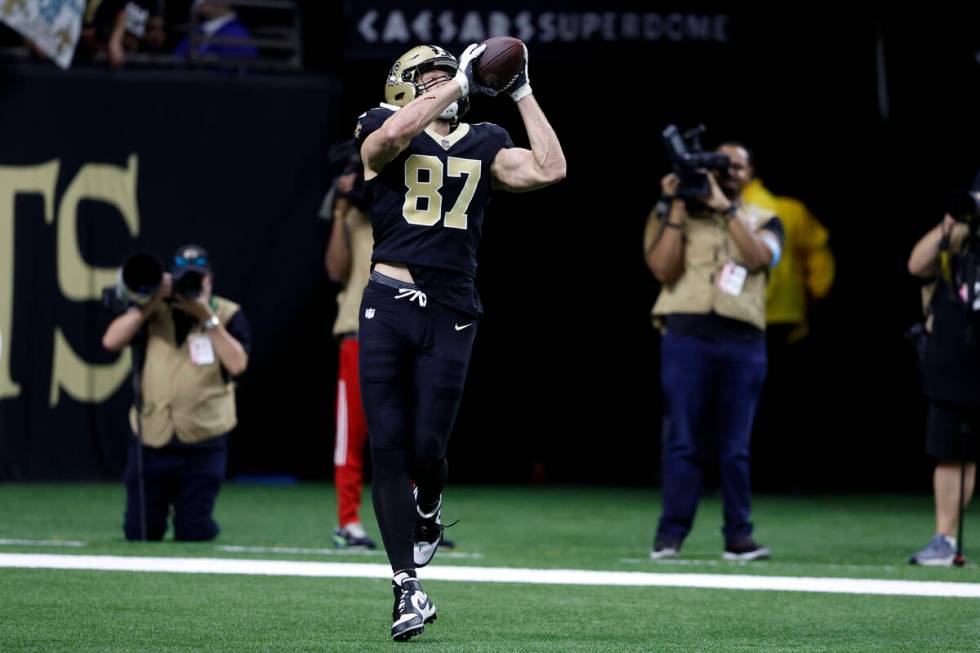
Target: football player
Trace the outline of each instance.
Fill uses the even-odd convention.
[[[493,123],[461,123],[470,94],[496,95],[498,91],[478,84],[472,65],[487,46],[469,45],[459,60],[439,46],[415,46],[396,61],[387,76],[384,104],[361,115],[354,135],[364,163],[374,241],[371,277],[363,296],[359,318],[361,395],[366,413],[374,467],[373,500],[382,538],[393,570],[394,611],[391,637],[400,642],[422,633],[424,625],[436,619],[436,607],[422,590],[415,569],[429,563],[442,541],[442,492],[447,476],[446,447],[457,412],[482,306],[475,286],[476,256],[486,207],[494,189],[523,193],[563,180],[567,167],[560,143],[531,91],[525,46],[523,67],[505,89],[516,104],[530,140],[530,149],[515,147],[506,131]]]

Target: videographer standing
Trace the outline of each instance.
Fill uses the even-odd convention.
[[[952,566],[957,550],[957,527],[960,514],[960,496],[965,507],[973,493],[975,483],[978,434],[980,429],[980,303],[977,284],[980,279],[980,252],[977,229],[980,224],[980,193],[961,193],[971,210],[958,214],[959,221],[949,213],[915,245],[908,261],[908,270],[914,276],[935,281],[935,286],[928,309],[927,329],[929,333],[923,364],[923,392],[930,399],[925,451],[938,459],[934,474],[936,533],[927,546],[910,557],[910,563],[934,566]]]
[[[134,428],[137,417],[142,430],[146,536],[148,540],[161,540],[167,528],[167,519],[172,505],[175,541],[201,541],[215,538],[220,529],[212,517],[213,507],[225,474],[227,459],[227,434],[237,423],[233,378],[245,372],[251,340],[247,320],[237,304],[212,294],[213,279],[207,252],[198,245],[186,245],[176,250],[170,274],[164,274],[159,288],[147,305],[131,307],[110,324],[103,338],[104,348],[118,352],[131,343],[145,351],[141,373],[142,405],[141,415],[131,414]],[[141,514],[137,465],[138,443],[133,440],[124,476],[127,489],[127,504],[123,531],[128,540],[141,540]]]
[[[653,559],[676,557],[692,526],[709,451],[718,452],[724,505],[724,559],[751,560],[769,557],[769,550],[753,541],[750,517],[749,443],[753,419],[766,374],[765,295],[767,271],[780,260],[783,229],[776,215],[742,201],[741,193],[751,179],[750,154],[745,146],[726,142],[717,151],[729,157],[728,170],[708,173],[703,196],[694,199],[675,173],[662,178],[662,198],[648,220],[644,241],[645,261],[663,286],[653,310],[654,322],[662,332],[662,378],[670,424],[663,443],[663,509],[651,555]]]
[[[334,460],[334,475],[338,512],[338,525],[334,532],[334,546],[374,549],[377,545],[366,533],[359,515],[364,478],[364,466],[368,437],[366,420],[360,392],[358,327],[361,298],[370,276],[373,239],[363,168],[355,144],[351,140],[348,162],[341,175],[335,179],[321,209],[321,217],[331,221],[331,234],[325,254],[325,267],[330,280],[343,286],[337,297],[338,308],[333,332],[339,343]]]

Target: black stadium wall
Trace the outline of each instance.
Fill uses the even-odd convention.
[[[930,465],[923,452],[924,405],[918,393],[914,357],[902,334],[918,317],[918,288],[904,267],[914,241],[940,218],[945,194],[968,184],[979,165],[977,40],[965,16],[821,10],[817,5],[760,11],[707,3],[538,3],[532,8],[502,0],[469,12],[449,3],[311,2],[303,3],[307,63],[318,77],[210,76],[193,72],[69,71],[32,67],[0,77],[2,136],[0,163],[0,479],[118,478],[127,437],[127,360],[102,351],[98,342],[109,318],[94,298],[128,252],[140,249],[166,256],[181,242],[198,239],[214,256],[217,292],[242,303],[254,330],[252,367],[239,383],[239,426],[232,438],[230,474],[290,474],[323,480],[330,477],[336,353],[330,334],[336,289],[323,273],[324,227],[318,219],[325,144],[349,135],[359,113],[381,101],[385,74],[393,58],[419,41],[439,41],[454,51],[503,27],[528,39],[534,90],[563,143],[570,169],[565,183],[536,193],[494,198],[484,233],[479,281],[486,308],[449,457],[453,482],[657,483],[661,425],[658,340],[647,315],[658,290],[640,253],[643,225],[668,166],[659,134],[666,124],[707,124],[707,146],[730,137],[754,145],[760,174],[771,190],[802,199],[828,226],[839,267],[835,289],[813,315],[813,365],[796,373],[804,409],[775,408],[755,446],[753,477],[759,489],[928,489]],[[508,128],[518,146],[528,142],[509,98],[475,98],[469,122],[494,121]]]
[[[205,244],[214,262],[216,292],[241,303],[254,331],[253,363],[239,390],[241,428],[234,436],[244,456],[272,469],[289,469],[313,437],[329,441],[333,348],[328,329],[333,305],[322,267],[322,230],[316,217],[321,197],[322,152],[337,114],[338,86],[322,79],[267,78],[139,72],[60,71],[33,67],[5,73],[0,118],[5,128],[0,165],[0,323],[3,342],[0,358],[0,479],[113,478],[121,473],[129,431],[126,410],[132,396],[129,384],[130,356],[103,351],[99,340],[111,316],[100,304],[101,288],[114,282],[118,266],[130,251],[150,251],[165,260],[183,242]]]

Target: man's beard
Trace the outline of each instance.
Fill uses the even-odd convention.
[[[720,184],[721,189],[723,193],[728,199],[733,200],[737,199],[741,192],[741,188],[736,185],[730,186],[726,184]]]

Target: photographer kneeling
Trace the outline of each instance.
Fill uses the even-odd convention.
[[[926,328],[928,333],[922,370],[923,393],[930,399],[925,451],[938,460],[933,477],[935,500],[936,531],[932,541],[908,559],[911,563],[934,566],[951,566],[957,554],[957,527],[960,520],[960,508],[968,503],[974,490],[980,426],[980,279],[980,192],[963,192],[954,195],[944,219],[916,243],[908,261],[908,270],[914,276],[930,280],[935,284],[928,306]]]
[[[651,555],[653,559],[676,557],[692,525],[710,452],[715,452],[720,469],[724,510],[725,560],[753,560],[769,557],[769,550],[753,541],[750,514],[749,444],[754,415],[766,375],[765,294],[767,271],[779,261],[784,230],[773,213],[742,202],[741,194],[752,177],[749,151],[738,143],[726,143],[713,156],[693,151],[675,156],[675,172],[662,179],[662,199],[648,221],[644,242],[645,260],[662,287],[653,310],[654,322],[661,330],[661,377],[669,420],[663,451],[663,507]],[[712,170],[686,170],[677,163],[686,161]]]
[[[168,516],[173,505],[174,540],[199,541],[214,539],[220,530],[211,513],[226,471],[228,433],[237,423],[233,378],[243,373],[247,367],[250,338],[248,322],[237,304],[212,294],[213,276],[206,251],[197,245],[185,245],[176,252],[169,274],[163,274],[158,287],[147,304],[131,307],[110,324],[103,338],[104,348],[118,352],[131,343],[143,353],[140,374],[142,398],[140,414],[131,413],[134,430],[140,429],[142,445],[135,439],[130,449],[124,477],[128,495],[123,531],[128,540],[141,540],[144,520],[147,540],[161,540],[166,530]],[[140,455],[145,487],[145,515],[141,506],[139,468]]]

